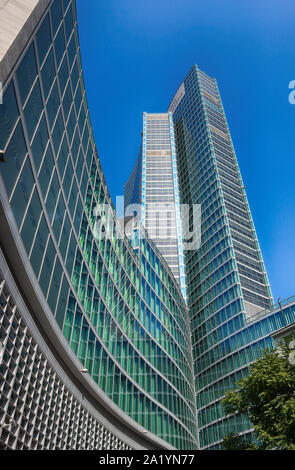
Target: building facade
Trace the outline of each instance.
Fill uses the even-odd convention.
[[[246,434],[255,439],[248,416],[225,416],[221,402],[227,390],[234,388],[237,381],[247,374],[249,364],[259,357],[265,348],[274,346],[273,332],[294,323],[294,303],[291,298],[282,308],[274,303],[255,229],[216,81],[200,70],[197,66],[193,66],[177,91],[166,114],[144,114],[142,147],[134,170],[125,187],[126,204],[140,201],[142,205],[141,220],[145,227],[155,229],[147,234],[156,239],[155,228],[168,223],[159,210],[155,221],[154,211],[149,209],[150,203],[166,201],[174,208],[174,230],[180,222],[180,236],[201,231],[201,241],[198,249],[185,249],[187,245],[181,244],[185,270],[185,297],[189,310],[194,366],[200,447],[204,449],[221,449],[224,437],[231,432]],[[180,216],[178,208],[201,206],[200,227],[196,226],[193,210],[189,212],[188,220]],[[165,247],[156,241],[158,248],[169,263]],[[173,190],[173,166],[177,190]],[[171,158],[171,148],[175,148],[175,159]],[[148,119],[156,120],[161,124],[150,124]]]
[[[100,164],[93,136],[85,92],[78,34],[75,2],[70,0],[17,1],[7,1],[0,11],[1,19],[8,29],[6,50],[1,52],[0,67],[3,86],[3,103],[0,107],[0,192],[1,242],[0,272],[0,339],[2,346],[0,372],[0,448],[27,449],[197,449],[196,410],[188,312],[178,284],[163,258],[151,242],[142,239],[136,248],[125,235],[118,224]],[[106,205],[115,222],[109,226],[104,210]]]
[[[199,250],[185,252],[186,281],[191,327],[196,386],[200,441],[201,448],[220,448],[223,437],[230,432],[251,433],[251,426],[247,416],[224,416],[221,400],[227,390],[233,388],[238,379],[247,373],[247,365],[257,358],[265,347],[273,345],[269,332],[274,326],[264,327],[258,322],[249,327],[247,323],[260,316],[267,316],[274,305],[272,295],[250,210],[216,80],[211,78],[194,65],[182,83],[170,104],[169,111],[173,116],[176,140],[180,198],[182,204],[200,204],[202,208],[201,227],[201,245]],[[263,325],[274,318],[271,314]],[[294,321],[293,312],[288,321]]]

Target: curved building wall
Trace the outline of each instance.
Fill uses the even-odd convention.
[[[33,36],[27,36],[20,55],[15,59],[4,84],[3,104],[0,108],[0,149],[4,151],[4,161],[0,161],[1,225],[0,239],[5,261],[44,340],[64,370],[71,370],[70,379],[77,382],[77,389],[84,389],[95,410],[100,402],[101,412],[109,424],[113,418],[127,438],[125,442],[113,429],[114,439],[118,439],[118,445],[137,448],[167,448],[192,449],[197,447],[196,416],[190,338],[187,311],[180,289],[166,264],[150,241],[140,240],[138,250],[134,250],[118,224],[102,172],[93,137],[84,86],[76,19],[75,2],[56,0],[52,2],[42,2],[43,13],[38,12],[36,23],[32,28],[32,14],[29,23]],[[12,415],[19,433],[25,431],[11,403],[7,402],[1,411],[7,419]],[[108,205],[115,221],[112,227],[107,223],[104,205]],[[8,356],[6,330],[1,330],[1,340]],[[6,380],[6,364],[0,366],[2,383]],[[34,447],[42,445],[35,436]],[[54,441],[45,446],[59,447]],[[103,230],[97,233],[98,221]],[[83,368],[87,369],[87,374],[80,374]],[[5,307],[0,314],[6,316]]]

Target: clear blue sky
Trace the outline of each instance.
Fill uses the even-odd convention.
[[[143,111],[152,112],[166,111],[175,91],[194,63],[218,81],[231,132],[275,299],[295,295],[295,141],[294,137],[295,107],[288,102],[288,83],[295,78],[295,0],[101,0],[77,0],[80,38],[87,94],[96,141],[102,165],[113,199],[123,193],[123,186],[133,167],[139,151]]]

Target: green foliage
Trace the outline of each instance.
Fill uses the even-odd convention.
[[[231,433],[223,439],[223,449],[226,450],[255,450],[257,447],[252,443],[243,437],[239,435],[234,433]]]
[[[290,352],[289,345],[292,338],[287,337],[279,346],[276,350],[268,350],[254,363],[249,366],[249,375],[238,383],[238,389],[227,392],[223,402],[226,413],[230,414],[247,412],[255,430],[257,436],[261,443],[260,449],[276,449],[295,450],[295,366],[289,362]],[[238,445],[237,440],[233,441],[232,435],[224,439],[224,445]]]

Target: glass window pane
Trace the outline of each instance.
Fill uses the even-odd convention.
[[[48,187],[51,177],[54,166],[53,158],[52,154],[51,147],[49,144],[43,161],[43,162],[41,170],[39,176],[39,182],[43,196],[44,200],[45,199],[47,192]]]
[[[59,113],[54,129],[52,137],[55,151],[57,155],[59,149],[64,131],[64,128],[62,114],[60,109]]]
[[[60,193],[59,200],[56,208],[55,217],[54,215],[53,229],[55,236],[56,241],[58,242],[64,216],[66,210],[63,198],[61,191]]]
[[[72,157],[74,162],[76,162],[78,155],[78,153],[80,145],[80,139],[79,135],[78,128],[76,128],[75,135],[75,136],[72,143]]]
[[[56,32],[58,28],[62,18],[62,14],[61,1],[59,0],[55,0],[51,8],[51,16],[52,22],[53,34],[55,35]]]
[[[73,218],[74,214],[78,193],[78,190],[77,185],[75,180],[74,178],[70,195],[68,202],[68,206],[70,214]]]
[[[40,88],[39,81],[37,81],[26,105],[24,112],[29,139],[31,140],[34,133],[42,111],[43,107]]]
[[[63,9],[65,13],[66,11],[68,6],[71,1],[72,0],[63,0]]]
[[[71,228],[68,216],[66,213],[62,232],[62,234],[60,239],[59,246],[60,252],[65,262],[66,255],[66,252],[70,236],[70,232]]]
[[[38,277],[39,272],[41,263],[44,253],[48,236],[49,234],[48,228],[46,223],[44,215],[43,215],[40,223],[36,238],[34,244],[30,259],[33,268],[36,276]]]
[[[71,159],[69,158],[67,167],[64,178],[63,185],[64,190],[66,198],[67,200],[73,177],[73,167],[71,161]]]
[[[5,147],[19,114],[15,95],[13,83],[11,82],[3,96],[3,102],[0,106],[0,149],[3,151]]]
[[[27,150],[21,123],[19,122],[9,144],[5,153],[5,163],[1,163],[1,172],[8,196],[9,197],[13,188],[21,167]],[[0,108],[1,111],[1,105]]]
[[[37,173],[38,172],[49,138],[44,113],[42,117],[31,147],[35,165]]]
[[[62,179],[65,168],[69,154],[69,151],[66,136],[64,135],[62,146],[61,146],[58,158],[58,168],[60,173],[61,179]]]
[[[70,291],[68,283],[65,277],[64,275],[64,277],[60,293],[58,305],[56,312],[56,320],[61,329],[62,329],[65,315],[67,307],[69,295]]]
[[[78,116],[79,112],[81,105],[82,99],[82,95],[80,83],[79,81],[79,86],[77,88],[75,99],[75,105],[77,114]]]
[[[68,53],[70,69],[72,66],[72,64],[74,60],[76,53],[76,47],[75,38],[75,34],[73,34],[73,35],[68,46]]]
[[[76,251],[77,243],[73,232],[72,232],[68,250],[66,265],[67,271],[68,269],[68,274],[71,276],[72,273],[73,263],[75,259],[75,255]]]
[[[55,76],[55,69],[53,53],[52,48],[49,53],[41,71],[41,74],[45,99],[47,99],[50,90],[54,80]]]
[[[57,257],[56,256],[56,261],[54,269],[54,272],[52,277],[51,284],[48,296],[48,303],[54,315],[57,301],[57,299],[60,287],[62,272],[62,268],[60,263]]]
[[[61,90],[64,90],[66,86],[67,81],[69,76],[66,56],[65,56],[59,70],[58,75],[60,86]]]
[[[39,281],[39,283],[43,292],[46,298],[50,279],[52,272],[56,253],[55,250],[51,237],[50,237],[47,248],[45,256],[43,262],[42,269]]]
[[[83,130],[85,126],[86,117],[85,113],[84,106],[82,105],[78,122],[79,124],[80,131],[81,135],[83,134]]]
[[[48,117],[50,128],[52,128],[55,121],[60,104],[60,101],[58,91],[57,83],[55,80],[55,83],[51,91],[50,96],[47,103],[47,109]]]
[[[29,255],[32,245],[33,239],[35,235],[37,228],[42,209],[41,205],[36,188],[35,187],[33,194],[24,222],[21,232],[22,239],[26,249],[26,250]]]
[[[71,35],[73,28],[73,19],[72,8],[69,8],[69,9],[65,17],[65,23],[66,37],[67,41],[68,41]]]
[[[70,83],[69,81],[63,100],[63,107],[65,116],[65,120],[67,120],[70,109],[72,102],[72,95],[71,90]]]
[[[37,44],[38,51],[39,57],[39,61],[40,65],[42,64],[51,43],[51,36],[49,19],[49,15],[47,15],[42,24],[36,36],[37,40],[36,42]]]
[[[57,65],[58,67],[60,63],[64,53],[65,49],[64,31],[62,27],[61,27],[59,31],[55,40],[55,48]]]
[[[32,190],[34,184],[34,180],[32,172],[30,162],[27,156],[22,172],[18,181],[12,197],[11,204],[16,222],[19,227],[23,218]]]
[[[70,144],[72,141],[74,131],[76,124],[76,119],[74,111],[74,107],[72,107],[72,111],[71,111],[67,126],[68,136]]]
[[[34,49],[34,44],[32,44],[28,50],[19,67],[16,74],[18,81],[18,85],[23,105],[27,97],[35,79],[37,75],[37,70],[35,54]]]
[[[56,171],[55,170],[51,183],[49,191],[47,196],[46,203],[46,208],[51,222],[54,214],[54,212],[55,206],[57,201],[60,188],[59,189],[59,184]]]
[[[73,68],[71,73],[71,77],[73,89],[75,92],[77,85],[77,84],[79,77],[79,71],[77,63],[77,60],[76,60]]]
[[[82,204],[79,196],[78,200],[75,217],[74,224],[77,235],[79,235],[79,230],[81,222],[82,217],[82,213],[83,209],[82,208]]]

